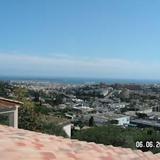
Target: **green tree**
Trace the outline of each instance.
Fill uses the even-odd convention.
[[[52,121],[52,124],[50,121],[46,121],[43,116],[47,116],[51,110],[50,110],[43,106],[39,104],[39,96],[40,96],[38,92],[34,93],[36,92],[29,91],[25,88],[15,87],[13,90],[13,92],[17,100],[23,102],[23,106],[19,107],[19,115],[18,119],[19,123],[19,128],[35,131],[42,132],[44,133],[57,135],[66,136],[63,130],[62,131],[62,127],[58,126]],[[34,94],[35,98],[34,101],[28,100],[28,98],[30,94]],[[3,88],[1,84],[0,87]]]
[[[0,96],[3,97],[8,98],[8,94],[7,90],[11,88],[8,82],[0,81]]]
[[[19,108],[19,128],[21,128],[29,130],[37,131],[41,129],[40,116],[41,115],[37,112],[35,112],[34,105],[33,103],[28,101],[24,101],[24,105],[23,106]]]
[[[13,92],[14,92],[16,99],[20,101],[25,101],[28,96],[28,90],[24,88],[16,87]]]
[[[89,126],[91,126],[91,127],[95,125],[94,119],[92,115],[91,118],[89,120]]]
[[[74,133],[72,138],[77,139],[84,141],[93,142],[102,144],[107,145],[119,146],[124,147],[135,149],[136,149],[136,142],[139,141],[144,141],[142,142],[150,141],[154,142],[156,141],[160,141],[160,131],[157,131],[153,129],[148,128],[144,129],[132,128],[122,128],[118,126],[110,125],[106,126],[96,127],[93,127],[88,129],[77,131]],[[151,151],[154,153],[160,152],[160,149],[158,148],[148,148],[145,147],[141,148],[137,148],[140,149],[143,151]]]

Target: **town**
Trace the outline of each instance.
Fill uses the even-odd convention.
[[[145,84],[141,85],[135,84],[111,84],[109,85],[105,83],[93,84],[81,84],[77,85],[73,84],[59,84],[49,82],[31,81],[10,81],[9,84],[14,87],[19,87],[25,89],[29,91],[28,100],[40,102],[41,106],[51,111],[49,115],[55,115],[63,117],[65,119],[70,119],[70,122],[74,125],[76,129],[80,129],[84,127],[94,125],[88,122],[92,119],[97,126],[108,124],[112,124],[119,125],[125,127],[152,127],[156,129],[160,129],[160,94],[159,96],[160,89],[160,85],[156,84]],[[15,96],[11,90],[7,90],[7,93],[10,98],[14,98]]]
[[[7,99],[18,100],[19,105],[18,112],[18,119],[13,119],[11,113],[17,112],[8,108],[7,110],[2,108],[0,111],[0,123],[4,125],[9,125],[20,128],[43,133],[77,139],[84,141],[100,143],[107,145],[119,146],[127,148],[138,149],[155,153],[159,152],[159,148],[142,146],[140,141],[151,143],[160,141],[159,131],[160,129],[160,84],[137,84],[131,83],[125,84],[117,83],[113,84],[101,83],[82,83],[84,84],[55,83],[47,81],[19,80],[12,80],[8,81],[0,81],[0,93],[1,101],[9,101]],[[6,98],[6,100],[2,98]]]

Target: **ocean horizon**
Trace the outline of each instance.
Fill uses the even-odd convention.
[[[83,78],[73,77],[53,77],[55,78],[47,77],[27,77],[9,76],[1,76],[0,79],[2,81],[36,81],[47,82],[54,83],[71,84],[81,84],[96,83],[100,83],[113,84],[117,83],[122,84],[160,84],[160,80],[141,79],[129,79],[111,78],[89,78],[81,77]]]

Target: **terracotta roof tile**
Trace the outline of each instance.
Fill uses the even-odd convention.
[[[76,140],[64,139],[66,138],[43,134],[20,129],[15,129],[11,127],[3,126],[0,125],[0,160],[160,160],[160,154],[155,154],[155,155],[150,152],[143,152],[139,150],[132,150],[128,148],[115,147],[111,146],[105,146],[101,144],[89,143]]]

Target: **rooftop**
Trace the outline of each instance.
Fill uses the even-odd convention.
[[[112,112],[107,112],[109,113],[102,113],[90,114],[90,116],[91,116],[102,119],[116,119],[125,117],[129,117],[129,116],[121,114],[116,114]]]
[[[1,157],[0,155],[0,160],[56,160],[156,160],[160,159],[160,154],[155,154],[155,155],[150,152],[144,152],[137,150],[126,149],[118,147],[106,146],[99,144],[83,142],[82,141],[66,139],[64,138],[51,135],[48,135],[20,129],[16,129],[11,127],[5,126],[0,126],[0,151]]]
[[[131,120],[131,123],[136,124],[149,126],[154,127],[160,128],[160,123],[154,120],[150,120],[140,119],[133,119],[135,120]]]
[[[9,110],[12,109],[16,108],[17,105],[22,105],[22,103],[18,101],[13,100],[0,97],[0,111],[8,110],[9,108]]]

